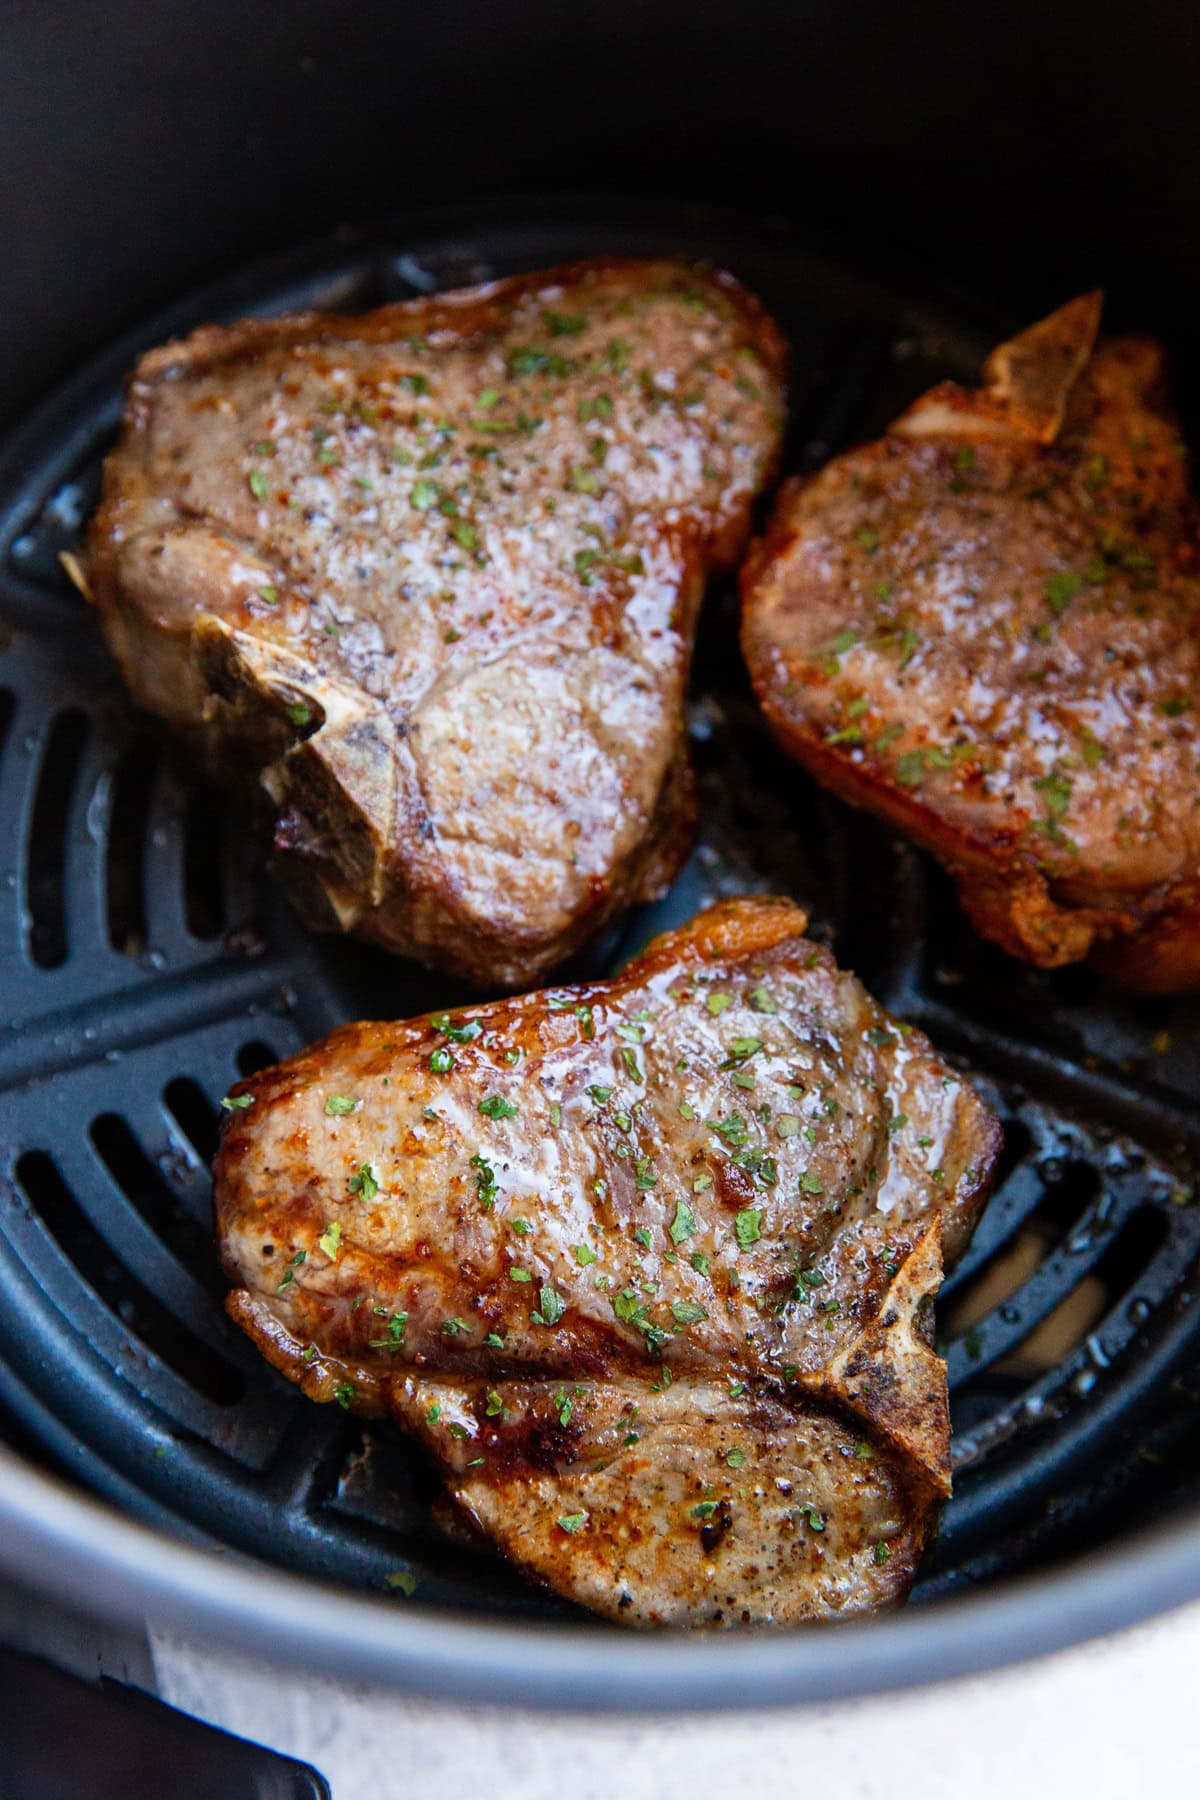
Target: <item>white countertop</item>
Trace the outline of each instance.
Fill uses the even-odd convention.
[[[165,1630],[150,1629],[161,1698],[206,1720],[314,1764],[330,1781],[335,1800],[471,1800],[723,1800],[812,1792],[824,1800],[1032,1800],[1138,1800],[1154,1785],[1171,1800],[1200,1796],[1200,1608],[1200,1602],[1123,1633],[1022,1666],[931,1688],[809,1709],[630,1719],[441,1706],[211,1655]]]

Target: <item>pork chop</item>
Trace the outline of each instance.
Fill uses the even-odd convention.
[[[132,377],[125,422],[90,532],[87,583],[129,691],[180,731],[206,772],[266,801],[279,873],[312,928],[348,931],[495,988],[524,985],[582,944],[621,906],[660,894],[688,846],[690,793],[682,707],[697,611],[707,577],[734,565],[747,535],[750,506],[776,463],[783,406],[783,344],[769,318],[732,277],[674,262],[613,259],[393,305],[355,319],[313,313],[203,330],[145,356]]]
[[[215,1173],[217,1229],[233,1291],[228,1309],[272,1362],[313,1398],[392,1418],[426,1444],[458,1506],[516,1565],[564,1595],[624,1623],[677,1626],[788,1623],[897,1603],[906,1595],[950,1484],[946,1368],[930,1347],[930,1308],[943,1268],[963,1250],[987,1190],[1001,1135],[995,1118],[917,1032],[892,1020],[803,933],[805,917],[785,900],[727,901],[657,940],[615,981],[545,991],[407,1022],[348,1025],[308,1051],[236,1085]]]
[[[790,484],[743,574],[743,643],[756,691],[779,740],[823,783],[902,828],[946,863],[975,927],[1015,956],[1047,969],[1093,952],[1114,977],[1137,989],[1162,991],[1200,986],[1200,750],[1197,519],[1177,428],[1166,403],[1163,353],[1142,338],[1096,344],[1101,296],[1078,299],[992,354],[977,392],[944,383],[915,404],[880,440],[839,457],[812,479]]]

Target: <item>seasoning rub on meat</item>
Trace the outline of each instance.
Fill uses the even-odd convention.
[[[906,1595],[950,1484],[945,1366],[931,1347],[930,1308],[944,1265],[961,1254],[988,1189],[1000,1128],[970,1086],[803,934],[805,917],[785,900],[725,902],[654,942],[620,977],[392,1024],[355,1024],[234,1088],[216,1171],[216,1210],[233,1316],[272,1362],[313,1398],[392,1419],[425,1443],[457,1505],[508,1558],[532,1577],[612,1619],[643,1626],[782,1624],[894,1605]]]
[[[743,643],[756,691],[779,740],[824,784],[905,830],[944,862],[976,927],[1015,956],[1046,969],[1094,954],[1111,976],[1137,990],[1168,991],[1200,986],[1200,604],[1197,519],[1177,427],[1166,401],[1163,353],[1148,339],[1097,341],[1100,295],[1084,295],[993,353],[978,391],[945,383],[922,398],[878,441],[840,456],[813,478],[790,484],[743,574]]]
[[[673,261],[606,260],[399,304],[356,318],[310,314],[205,329],[145,356],[133,375],[122,436],[106,467],[102,503],[91,525],[85,580],[130,693],[179,730],[204,768],[265,812],[279,875],[312,928],[351,932],[496,989],[527,985],[587,940],[623,905],[661,893],[687,850],[692,812],[683,705],[696,616],[709,575],[734,567],[747,535],[751,503],[774,471],[783,417],[783,342],[762,309],[732,277]]]

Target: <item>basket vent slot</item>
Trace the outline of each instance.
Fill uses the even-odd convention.
[[[229,804],[206,784],[197,782],[190,789],[184,828],[184,895],[188,931],[198,940],[217,938],[225,927],[227,914],[224,872],[224,830]]]
[[[173,1079],[165,1088],[163,1098],[169,1111],[205,1168],[213,1161],[218,1145],[218,1125],[216,1113],[200,1085],[190,1077],[181,1076]]]
[[[237,1053],[236,1060],[239,1073],[243,1078],[247,1078],[270,1066],[279,1060],[277,1053],[268,1045],[260,1040],[252,1040],[242,1044]]]
[[[18,1158],[14,1174],[22,1190],[59,1247],[83,1279],[130,1332],[179,1377],[211,1401],[224,1406],[234,1405],[246,1393],[242,1374],[179,1322],[127,1267],[93,1229],[49,1153],[31,1149]]]
[[[211,1232],[188,1214],[157,1167],[150,1160],[127,1123],[119,1114],[107,1113],[95,1118],[90,1129],[91,1141],[110,1174],[141,1216],[167,1247],[215,1297],[222,1300],[227,1286],[221,1275]]]
[[[68,955],[68,930],[64,900],[64,881],[69,813],[88,728],[86,715],[76,708],[60,713],[51,728],[40,768],[28,849],[27,896],[29,917],[28,944],[33,961],[43,969],[59,968]]]
[[[106,895],[109,939],[114,949],[127,956],[140,956],[147,946],[144,858],[153,787],[161,756],[159,742],[144,732],[135,737],[120,760],[115,774],[106,861]]]
[[[1096,1193],[1100,1181],[1096,1171],[1085,1163],[1072,1163],[1052,1171],[1054,1178],[1035,1207],[994,1252],[965,1286],[956,1293],[942,1326],[948,1340],[966,1336],[970,1356],[972,1332],[989,1315],[1008,1304],[1031,1279],[1084,1216]],[[995,1366],[998,1372],[1005,1372],[1015,1352]],[[1073,1296],[1067,1295],[1061,1307],[1069,1307]]]

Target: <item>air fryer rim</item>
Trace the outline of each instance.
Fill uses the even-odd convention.
[[[431,1698],[583,1712],[681,1712],[826,1702],[928,1684],[1026,1661],[1126,1627],[1200,1597],[1200,1524],[1188,1521],[1143,1532],[1119,1551],[1093,1552],[1061,1570],[987,1592],[854,1624],[750,1635],[642,1636],[602,1626],[564,1627],[497,1623],[422,1607],[418,1598],[373,1599],[169,1539],[0,1451],[0,1565],[11,1577],[95,1616],[168,1625],[228,1651],[327,1676],[363,1681]]]
[[[926,1684],[1026,1660],[1116,1630],[1200,1596],[1200,1517],[1183,1518],[1036,1575],[864,1622],[781,1633],[641,1636],[597,1624],[514,1623],[427,1607],[419,1596],[372,1597],[232,1554],[217,1554],[140,1523],[0,1447],[0,1567],[18,1582],[103,1619],[169,1624],[205,1642],[291,1666],[433,1697],[581,1711],[664,1712],[821,1702]],[[2,463],[16,478],[23,455],[47,435],[62,439],[95,371],[86,369],[45,405],[5,447]],[[200,297],[195,296],[131,334],[120,349],[126,360],[184,320]],[[310,243],[245,273],[256,280],[312,271],[317,247]],[[1155,1365],[1165,1368],[1177,1354],[1182,1325],[1160,1345]],[[236,290],[236,278],[207,290],[214,298]],[[346,244],[327,240],[331,262]]]

